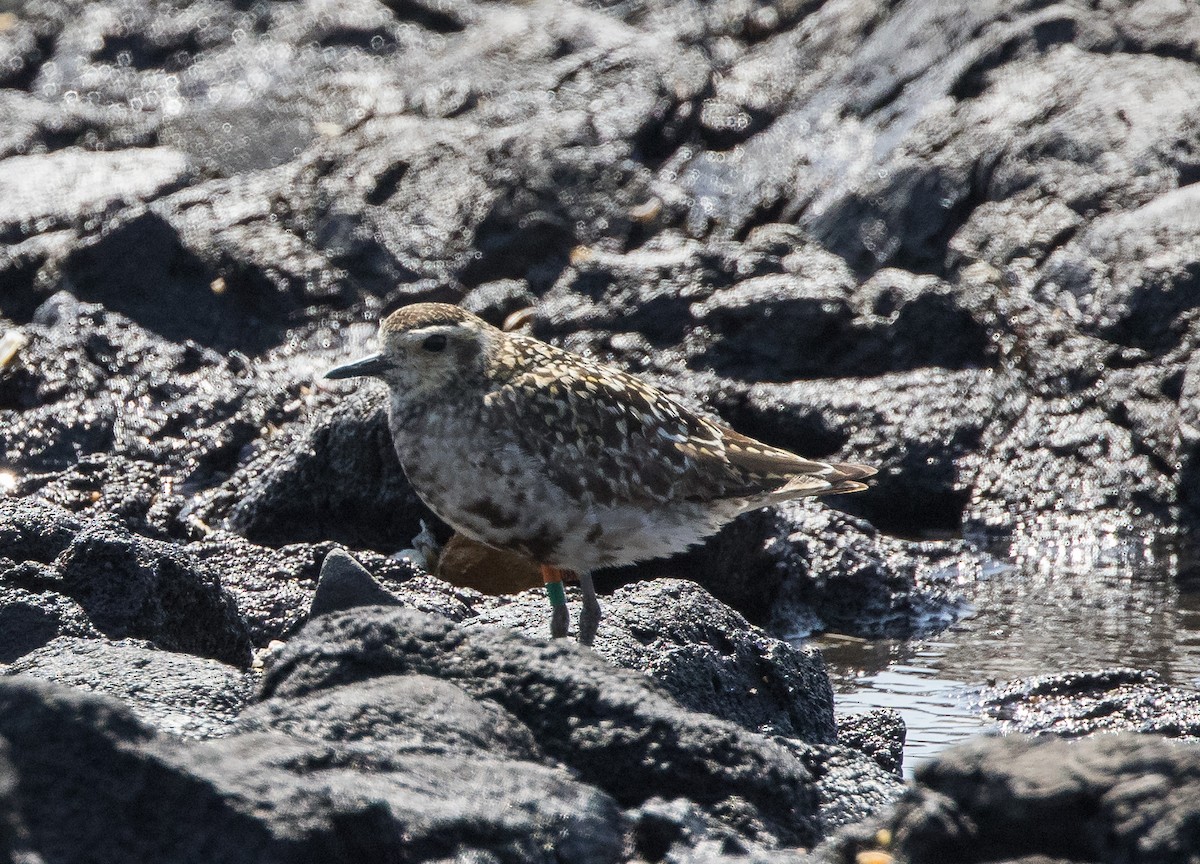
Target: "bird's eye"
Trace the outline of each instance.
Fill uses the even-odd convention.
[[[447,344],[447,337],[443,334],[435,334],[429,336],[423,341],[422,346],[424,350],[435,353],[443,350]]]

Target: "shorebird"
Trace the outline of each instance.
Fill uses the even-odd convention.
[[[506,332],[453,305],[421,302],[401,308],[380,322],[377,353],[328,371],[326,379],[370,377],[382,380],[389,390],[389,424],[398,458],[414,490],[436,515],[461,534],[495,548],[514,551],[538,563],[551,606],[551,636],[567,636],[569,620],[562,583],[564,576],[577,575],[583,596],[578,628],[579,642],[592,644],[601,616],[591,571],[671,555],[699,542],[744,512],[799,497],[860,491],[876,469],[862,464],[814,461],[754,440],[691,410],[676,399],[632,375],[527,336]]]

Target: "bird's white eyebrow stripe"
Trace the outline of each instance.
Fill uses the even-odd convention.
[[[457,324],[435,324],[407,331],[399,334],[403,339],[421,340],[433,335],[449,335],[463,331],[466,328]]]

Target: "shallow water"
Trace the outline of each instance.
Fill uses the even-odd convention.
[[[904,769],[908,774],[948,745],[996,727],[978,711],[976,693],[980,686],[1032,676],[1124,666],[1158,672],[1167,684],[1200,688],[1200,591],[1182,589],[1176,576],[1195,560],[1177,550],[1131,537],[1104,535],[1066,544],[1027,542],[990,554],[979,552],[982,577],[966,589],[974,613],[934,637],[906,641],[861,639],[825,633],[807,641],[823,650],[833,682],[839,716],[887,706],[900,712],[908,727]]]

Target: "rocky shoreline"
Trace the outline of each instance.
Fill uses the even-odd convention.
[[[1013,734],[952,749],[902,782],[903,723],[890,711],[837,719],[821,653],[795,646],[811,631],[906,639],[958,621],[983,539],[1031,550],[1115,535],[1177,551],[1179,590],[1191,590],[1200,488],[1200,10],[1166,0],[1127,4],[627,0],[615,3],[368,0],[299,3],[30,0],[0,9],[0,580],[0,861],[660,861],[1188,861],[1200,854],[1194,824],[1196,696],[1141,669],[1066,670],[981,691],[980,706]],[[411,491],[393,455],[378,394],[320,381],[322,371],[366,347],[381,313],[418,299],[458,302],[497,325],[516,316],[533,335],[636,371],[750,435],[806,454],[879,464],[876,486],[860,496],[749,514],[688,555],[598,576],[607,614],[595,651],[545,641],[542,598],[457,588],[394,556],[428,525],[440,543],[449,536]]]

